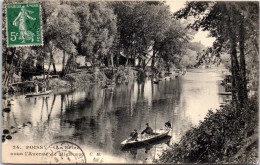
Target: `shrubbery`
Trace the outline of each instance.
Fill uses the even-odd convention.
[[[181,139],[178,143],[174,144],[171,148],[164,151],[159,160],[156,160],[160,163],[258,163],[258,102],[257,98],[251,98],[248,102],[245,108],[238,109],[234,109],[231,105],[227,105],[218,110],[214,113],[210,110],[205,118],[203,122],[200,122],[199,126],[195,128],[190,129]]]
[[[133,68],[129,67],[125,67],[127,68],[120,66],[122,67],[118,67],[117,70],[112,71],[111,69],[105,70],[104,71],[105,74],[108,79],[116,81],[117,83],[126,82],[127,82],[134,79],[137,75],[137,71],[133,70]]]
[[[107,79],[106,75],[102,72],[98,72],[94,74],[85,73],[79,74],[75,74],[77,73],[73,74],[67,75],[65,79],[73,84],[73,86],[76,86],[84,84],[88,84],[98,82],[105,82]]]
[[[118,82],[122,82],[126,81],[126,82],[134,79],[135,77],[136,79],[137,72],[133,70],[134,69],[128,67],[128,68],[119,67],[115,75],[116,81]]]
[[[112,70],[97,71],[97,72],[91,74],[89,73],[74,73],[66,75],[66,77],[62,79],[64,80],[58,79],[58,81],[52,80],[50,82],[50,86],[51,88],[62,87],[75,87],[97,83],[107,83],[115,80],[118,83],[122,82],[126,82],[134,79],[135,77],[136,79],[136,71],[130,68],[125,68],[121,67],[123,68],[118,68],[113,74]]]

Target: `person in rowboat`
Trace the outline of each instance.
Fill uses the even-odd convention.
[[[149,123],[146,123],[146,129],[141,132],[142,136],[145,132],[147,135],[152,135],[153,134],[153,130],[149,125]]]
[[[43,80],[42,87],[42,91],[45,92],[46,92],[46,87],[47,85],[45,80]]]
[[[135,128],[133,132],[131,132],[129,141],[138,141],[137,138],[138,138],[138,134],[136,129]]]
[[[39,89],[37,76],[34,81],[35,91],[35,93],[38,93]]]
[[[171,128],[171,124],[169,120],[168,122],[165,123],[165,126],[167,129]]]

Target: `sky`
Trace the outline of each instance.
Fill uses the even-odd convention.
[[[199,30],[197,34],[195,34],[194,39],[193,38],[192,42],[200,42],[207,47],[213,46],[212,45],[215,40],[215,38],[209,37],[208,38],[209,33],[210,32],[206,31]],[[185,7],[185,5],[186,1],[167,1],[166,4],[170,6],[171,13],[172,11],[173,13],[179,10],[180,9]]]

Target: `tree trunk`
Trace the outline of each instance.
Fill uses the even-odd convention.
[[[110,58],[111,62],[111,66],[113,69],[114,65],[113,54],[111,52]]]
[[[65,57],[66,53],[67,52],[63,51],[63,55],[62,66],[62,76],[66,75],[65,74]]]
[[[146,59],[142,59],[142,67],[144,71],[146,66],[145,60]]]
[[[12,53],[12,57],[11,64],[10,63],[8,67],[7,65],[7,68],[5,76],[3,83],[3,85],[7,85],[10,81],[11,80],[12,80],[13,73],[12,72],[13,64],[14,60],[14,56],[16,49],[17,48],[12,48],[10,49]],[[6,58],[6,63],[7,61],[7,56]]]
[[[235,160],[236,159],[240,156],[245,153],[247,148],[251,145],[258,142],[258,132],[254,133],[251,137],[247,138],[245,143],[244,144],[235,155],[235,156],[232,157],[231,160]]]
[[[43,65],[43,79],[45,79],[45,74],[44,61],[45,60],[43,55],[42,67]]]
[[[116,54],[116,66],[118,67],[119,66],[119,62],[120,54],[118,51]]]
[[[152,69],[154,69],[155,62],[155,58],[156,52],[153,50],[152,60],[151,65]]]
[[[57,74],[56,69],[55,62],[52,54],[51,59],[52,57],[52,63],[55,76]]]
[[[245,39],[244,20],[244,16],[242,15],[240,20],[241,22],[239,32],[239,42],[240,58],[240,68],[241,84],[241,88],[242,86],[241,93],[241,98],[240,96],[241,105],[243,106],[246,101],[248,96],[247,95],[247,87],[246,72],[245,55],[244,50],[245,52],[245,48],[244,45]]]
[[[237,56],[236,45],[236,35],[234,30],[232,29],[236,29],[234,27],[234,15],[232,11],[232,7],[230,4],[230,8],[229,19],[227,22],[228,31],[229,35],[230,42],[231,60],[231,64],[232,82],[232,100],[235,107],[238,108],[239,106],[239,101],[238,97],[239,91],[238,93],[239,88],[239,84],[240,82],[238,81],[240,76],[238,73],[239,73],[239,69]],[[227,9],[229,9],[228,7]]]
[[[76,57],[74,55],[70,55],[67,61],[64,71],[64,75],[71,73],[71,71],[77,70],[75,69],[77,68],[76,61]]]
[[[48,68],[47,80],[49,77],[50,71],[50,67],[52,63],[51,56],[52,52],[50,52],[50,56]]]
[[[153,57],[149,58],[149,59],[144,65],[144,71],[146,67],[152,58]],[[155,59],[156,58],[152,59],[155,60]],[[151,68],[154,69],[154,67]]]
[[[5,72],[4,72],[6,76],[7,70],[7,55],[5,53],[4,57],[5,61],[4,59],[4,64]]]
[[[128,56],[126,56],[125,68],[128,64]]]

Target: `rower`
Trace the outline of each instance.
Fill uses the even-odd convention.
[[[149,125],[149,123],[146,123],[146,129],[141,132],[141,134],[147,133],[145,134],[152,135],[153,134],[153,130]]]
[[[136,129],[135,128],[133,132],[131,132],[129,141],[138,141],[137,138],[138,138],[138,134]]]
[[[45,80],[43,80],[42,85],[42,91],[45,92],[46,92],[46,89],[47,85]]]
[[[38,81],[37,76],[34,81],[35,91],[35,93],[38,93],[39,88],[38,85]]]
[[[171,125],[170,121],[169,121],[165,123],[165,127],[168,129],[172,128],[171,127]]]

